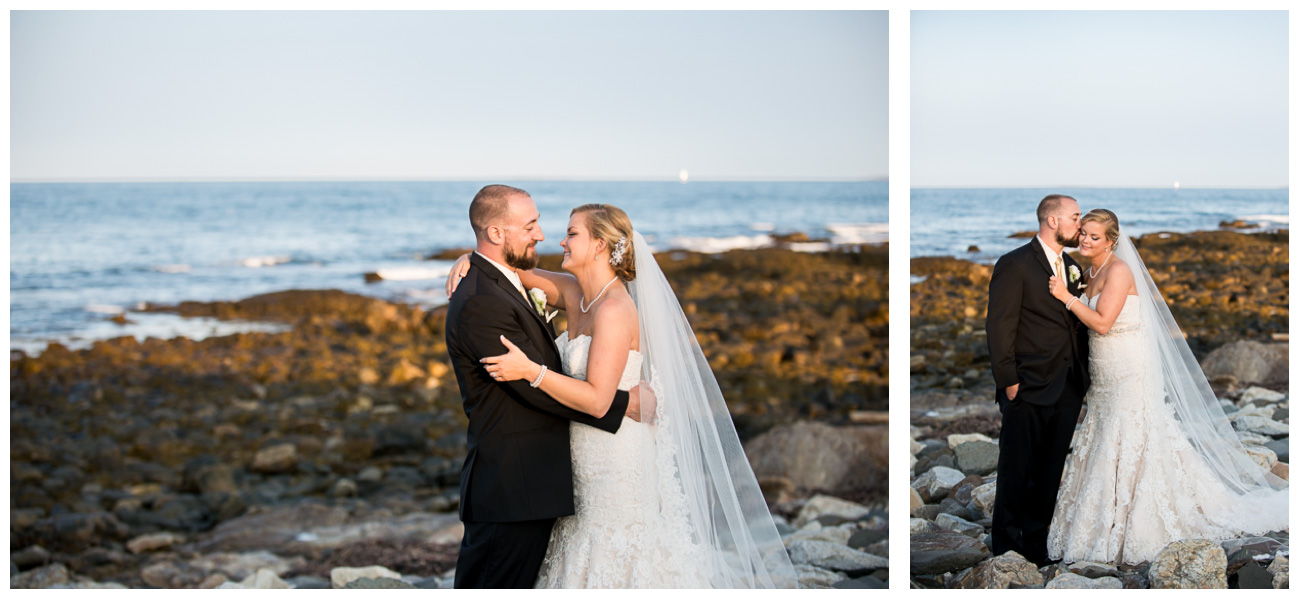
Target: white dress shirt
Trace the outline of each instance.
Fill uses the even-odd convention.
[[[1048,261],[1049,266],[1055,274],[1056,264],[1059,259],[1060,265],[1061,272],[1057,275],[1062,278],[1063,282],[1069,282],[1066,278],[1066,265],[1063,259],[1063,254],[1064,248],[1060,251],[1054,253],[1050,247],[1044,242],[1040,235],[1036,236],[1041,246]]]
[[[527,294],[524,289],[521,279],[516,271],[491,259],[476,250],[475,254],[486,260],[501,271],[514,286],[527,298]]]

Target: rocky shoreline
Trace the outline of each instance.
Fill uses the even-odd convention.
[[[1288,588],[1289,530],[1232,540],[1183,540],[1170,544],[1154,561],[1134,566],[1080,562],[1039,568],[1014,553],[993,557],[988,550],[1001,418],[993,399],[994,389],[983,328],[991,266],[943,257],[912,259],[912,276],[925,278],[912,286],[911,426],[910,581],[913,588],[1279,588]],[[1150,234],[1137,240],[1138,249],[1176,317],[1242,442],[1258,463],[1289,481],[1288,323],[1288,232],[1247,234],[1219,231],[1186,234]]]
[[[455,514],[466,423],[443,343],[443,313],[336,291],[294,290],[229,302],[187,303],[151,309],[196,316],[286,323],[293,329],[282,333],[246,333],[200,340],[114,338],[77,352],[53,344],[38,356],[11,355],[11,587],[335,587],[382,586],[447,587],[462,529]],[[887,406],[887,248],[865,246],[823,253],[800,253],[776,248],[711,255],[676,251],[659,256],[709,358],[806,586],[873,587],[886,583],[885,427],[879,417]]]

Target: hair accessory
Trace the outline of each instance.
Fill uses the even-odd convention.
[[[609,261],[611,265],[616,266],[621,265],[627,245],[627,237],[621,237],[617,242],[611,254]]]

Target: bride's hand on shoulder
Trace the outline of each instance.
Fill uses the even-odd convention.
[[[1053,276],[1049,280],[1049,292],[1057,299],[1062,302],[1067,302],[1074,297],[1069,292],[1065,283],[1057,277]]]
[[[531,381],[537,377],[541,367],[534,362],[506,337],[503,335],[499,338],[508,350],[506,354],[480,359],[489,375],[498,381],[510,381],[523,379]]]
[[[458,258],[451,268],[446,281],[446,293],[449,299],[459,284],[461,279],[467,274],[470,268],[470,253],[466,253]]]

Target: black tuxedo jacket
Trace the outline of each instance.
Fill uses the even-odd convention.
[[[467,452],[461,479],[460,517],[462,521],[511,522],[555,518],[574,514],[573,481],[570,453],[569,421],[577,421],[612,433],[618,430],[628,406],[628,392],[619,391],[606,415],[599,419],[566,407],[524,381],[497,382],[488,375],[479,360],[507,352],[498,336],[504,335],[535,362],[546,365],[552,372],[563,373],[553,329],[496,266],[472,253],[471,268],[454,293],[447,312],[446,341],[468,419]]]
[[[989,301],[986,324],[987,339],[995,382],[998,390],[1020,383],[1016,399],[1038,405],[1053,405],[1066,394],[1075,393],[1081,399],[1089,384],[1087,361],[1087,337],[1084,325],[1049,293],[1049,279],[1055,274],[1036,236],[1031,242],[1002,256],[995,265],[989,287]],[[1068,291],[1076,296],[1081,292],[1078,283],[1069,281],[1069,268],[1079,266],[1067,253],[1063,261]]]

